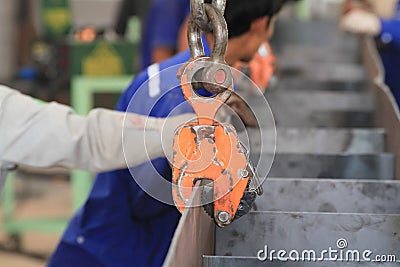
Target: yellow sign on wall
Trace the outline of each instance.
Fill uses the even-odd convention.
[[[70,12],[64,8],[54,8],[50,10],[46,10],[44,13],[44,17],[45,23],[51,30],[54,34],[59,35],[65,34],[66,29],[69,28],[70,24]]]
[[[109,44],[104,42],[99,42],[90,54],[83,60],[82,65],[82,71],[84,75],[99,76],[105,76],[120,75],[125,72],[123,63],[118,53],[113,46]]]
[[[70,29],[71,25],[71,15],[69,7],[69,0],[41,0],[42,8],[42,12],[43,16],[42,17],[44,29],[46,36],[51,37],[62,37],[68,33]]]

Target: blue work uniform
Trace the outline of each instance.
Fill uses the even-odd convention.
[[[155,0],[149,11],[145,22],[142,29],[141,60],[142,69],[147,68],[152,62],[152,51],[157,47],[162,47],[177,48],[178,34],[181,26],[184,20],[189,13],[190,7],[190,0]]]
[[[385,71],[385,82],[390,88],[395,98],[398,105],[400,106],[400,40],[400,11],[398,11],[396,16],[392,19],[385,20],[381,20],[381,24],[382,28],[381,32],[378,38],[380,44],[379,47],[380,56],[381,56]]]
[[[98,174],[90,194],[85,204],[75,215],[70,222],[64,234],[60,243],[50,261],[49,266],[54,267],[72,266],[76,267],[101,266],[113,267],[132,266],[161,266],[164,260],[180,216],[179,212],[175,206],[162,203],[147,194],[132,177],[128,169]],[[176,114],[193,112],[193,110],[183,97],[176,74],[180,66],[189,59],[190,55],[187,51],[159,64],[154,64],[145,71],[141,72],[120,98],[117,109],[121,111],[128,111],[158,117],[165,117],[172,112]],[[166,179],[171,181],[171,171],[168,161],[164,158],[160,158],[130,169],[136,178],[149,184],[157,184],[159,177],[155,174],[154,169]],[[172,202],[171,187],[166,189]],[[206,54],[210,52],[208,47],[204,41]],[[202,95],[209,95],[204,90],[200,90]],[[144,82],[154,75],[150,83]],[[155,186],[155,190],[166,190]],[[162,73],[157,76],[158,69]]]

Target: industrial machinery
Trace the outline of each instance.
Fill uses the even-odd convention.
[[[257,208],[225,228],[216,227],[200,207],[186,209],[175,233],[164,266],[294,266],[298,267],[321,266],[399,266],[400,193],[399,171],[400,149],[398,143],[400,139],[400,116],[393,97],[384,82],[378,55],[371,39],[364,40],[338,32],[336,21],[312,21],[282,20],[277,23],[276,33],[272,41],[280,67],[278,86],[266,93],[276,120],[278,141],[274,163],[263,186],[264,194],[255,201]],[[193,206],[201,201],[202,190],[196,190],[191,200]],[[252,107],[259,108],[260,98],[252,99]],[[331,257],[322,255],[323,250],[333,250]],[[264,134],[272,129],[260,126]],[[260,148],[260,153],[270,153]],[[252,149],[251,154],[258,152]]]

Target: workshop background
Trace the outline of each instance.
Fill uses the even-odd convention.
[[[120,94],[133,78],[138,69],[138,52],[140,41],[141,25],[151,1],[132,1],[128,11],[123,8],[120,0],[0,0],[0,82],[44,101],[54,101],[73,106],[78,113],[85,114],[93,107],[103,107],[114,108]],[[78,171],[71,172],[59,168],[38,170],[22,166],[18,171],[10,173],[2,197],[0,215],[0,266],[45,266],[48,258],[54,250],[67,223],[74,210],[80,206],[86,197],[91,185],[93,175]],[[125,34],[116,34],[122,27]],[[91,90],[80,90],[83,88],[91,88]]]
[[[120,0],[0,0],[0,82],[45,101],[55,101],[70,105],[80,114],[85,114],[94,107],[114,107],[119,96],[140,68],[140,54],[141,31],[151,0],[133,0],[132,11],[127,13]],[[289,77],[284,85],[289,87],[294,84],[305,89],[306,93],[297,95],[289,91],[277,93],[280,85],[271,89],[270,102],[272,109],[287,106],[304,105],[306,108],[293,117],[290,110],[281,109],[278,115],[278,136],[283,137],[273,177],[325,178],[363,178],[374,178],[392,180],[396,177],[394,156],[399,151],[387,144],[385,124],[380,124],[376,127],[370,123],[380,113],[372,111],[375,107],[370,92],[366,93],[368,85],[367,70],[358,68],[360,58],[355,58],[356,64],[346,64],[354,58],[346,57],[355,51],[345,51],[342,64],[335,53],[329,57],[329,49],[314,50],[307,47],[309,40],[319,40],[319,32],[304,28],[303,50],[297,52],[294,45],[277,51],[281,77]],[[22,166],[19,170],[10,173],[2,198],[0,212],[0,266],[44,266],[56,246],[69,218],[85,199],[92,182],[92,174],[76,170],[72,171],[56,168],[40,170]],[[332,32],[340,31],[334,27],[341,13],[343,0],[303,0],[289,5],[281,12],[276,31],[278,41],[297,42],[295,30],[286,34],[279,31],[283,27],[301,30],[301,25],[321,25]],[[310,60],[331,59],[337,63],[324,68],[312,67],[308,71],[299,72],[307,59],[306,54]],[[387,119],[389,123],[398,118],[392,110],[384,110],[381,114],[392,114]],[[330,48],[340,44],[353,46],[352,39],[341,39]],[[276,184],[275,193],[291,186],[272,180]],[[319,148],[315,143],[324,144],[331,153]],[[396,133],[389,132],[392,138],[399,135],[399,127],[395,126]],[[371,168],[359,169],[366,160]],[[293,161],[307,166],[307,168],[295,167]],[[259,200],[274,208],[273,201]],[[315,117],[313,105],[322,111]],[[322,81],[326,83],[324,90],[318,91]],[[303,83],[296,78],[300,76],[305,77]],[[321,128],[337,128],[337,130],[321,130]],[[314,142],[314,148],[305,146]],[[300,147],[296,141],[302,140]],[[319,50],[327,54],[318,54]],[[300,122],[303,128],[298,130]],[[286,127],[293,130],[282,130]],[[314,129],[307,132],[308,127]],[[279,194],[275,199],[283,197]]]

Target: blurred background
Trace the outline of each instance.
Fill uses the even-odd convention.
[[[0,83],[8,85],[34,97],[47,101],[55,101],[70,105],[80,114],[84,114],[94,107],[114,107],[119,96],[139,70],[146,66],[142,57],[143,33],[152,31],[148,16],[152,1],[148,0],[13,0],[0,0]],[[91,175],[80,171],[68,172],[62,169],[37,170],[22,166],[17,172],[13,172],[7,182],[3,197],[0,213],[0,266],[44,266],[55,247],[69,218],[85,199],[91,183]],[[336,21],[341,15],[343,0],[303,0],[286,6],[280,15],[280,20],[323,21]]]

